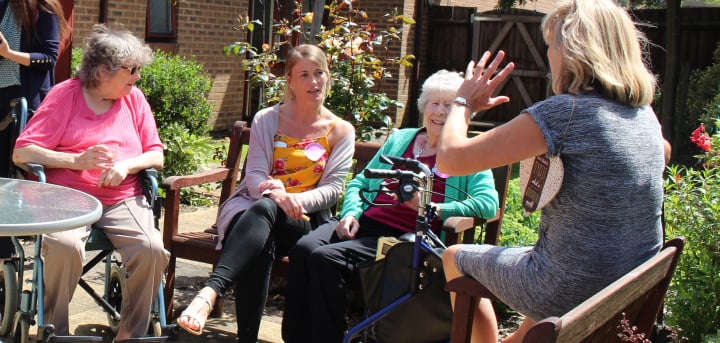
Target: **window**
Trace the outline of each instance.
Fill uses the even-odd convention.
[[[162,42],[175,41],[177,38],[177,13],[176,0],[148,0],[147,3],[146,28],[146,40]]]

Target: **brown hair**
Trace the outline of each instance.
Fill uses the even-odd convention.
[[[55,14],[57,18],[60,31],[60,40],[66,37],[70,31],[69,25],[65,19],[61,3],[57,0],[11,0],[9,4],[12,9],[15,18],[20,21],[20,25],[28,43],[33,39],[37,39],[38,35],[35,24],[39,15],[38,11],[42,10],[46,12]]]

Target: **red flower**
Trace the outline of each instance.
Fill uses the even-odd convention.
[[[279,159],[277,159],[274,164],[274,169],[279,172],[281,172],[285,171],[286,167],[286,160],[281,158]]]
[[[704,123],[701,123],[699,127],[692,132],[691,137],[691,141],[699,147],[706,152],[712,150],[712,141],[710,137],[706,132]]]
[[[315,175],[322,174],[325,168],[325,164],[323,163],[318,163],[320,164],[316,164],[313,169],[313,172]]]

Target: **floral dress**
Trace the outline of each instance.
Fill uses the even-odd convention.
[[[301,139],[288,136],[279,131],[275,134],[274,139],[273,167],[270,176],[283,182],[286,192],[291,193],[298,193],[315,188],[322,176],[329,155],[331,151],[330,145],[327,137],[339,120],[338,118],[331,126],[324,136],[313,138],[305,138]]]

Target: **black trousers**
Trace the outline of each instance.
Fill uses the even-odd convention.
[[[0,177],[10,177],[10,166],[12,162],[12,154],[11,147],[12,139],[14,139],[13,134],[14,127],[11,125],[4,130],[0,131]],[[9,114],[10,108],[10,101],[15,98],[19,97],[20,90],[20,86],[12,86],[10,87],[0,88],[0,120],[4,119]],[[10,237],[0,237],[0,258],[6,258],[11,256],[15,251],[15,250]]]
[[[277,254],[284,256],[291,247],[305,234],[310,231],[312,226],[310,222],[290,219],[272,199],[264,198],[257,201],[245,211],[239,214],[233,222],[232,228],[223,245],[223,251],[216,267],[206,284],[222,296],[235,284],[236,312],[238,342],[256,342],[269,287],[269,283],[273,261]]]
[[[322,225],[298,241],[289,253],[290,263],[285,298],[285,308],[282,324],[282,335],[285,343],[341,342],[347,329],[346,316],[349,304],[346,289],[347,282],[355,278],[356,267],[364,262],[375,258],[378,238],[382,236],[399,237],[403,232],[362,216],[359,221],[361,227],[355,240],[341,240],[334,231],[338,221],[334,220]]]

